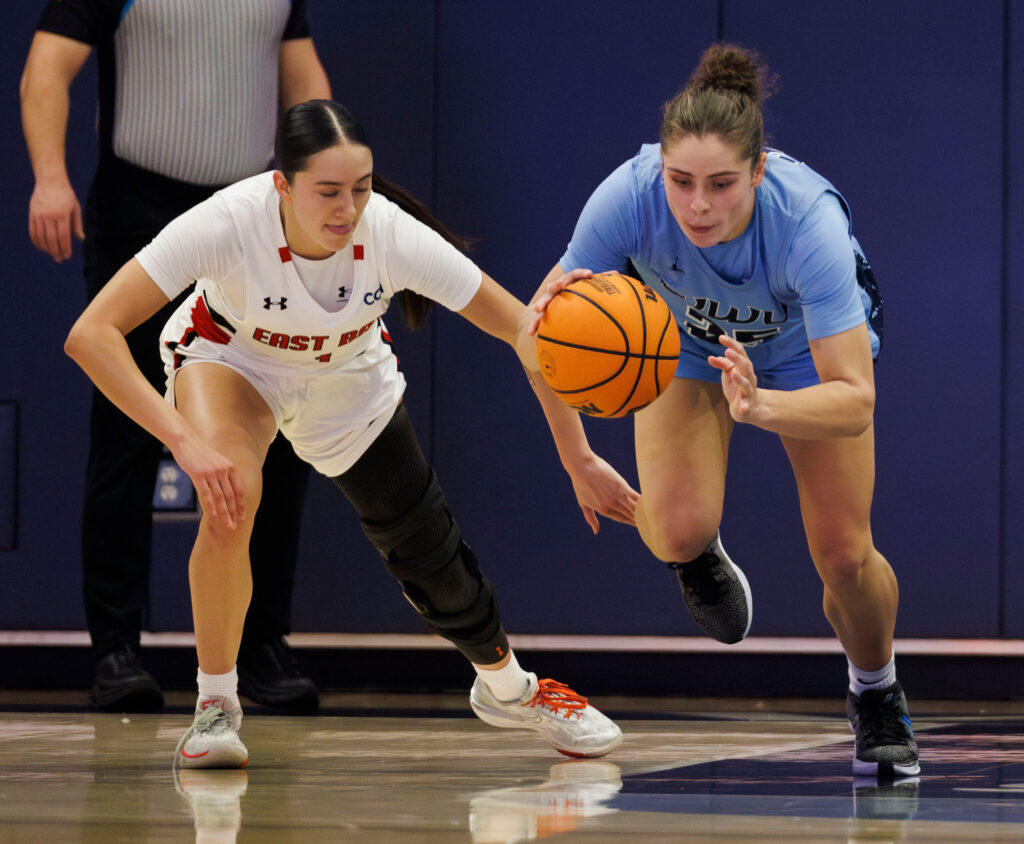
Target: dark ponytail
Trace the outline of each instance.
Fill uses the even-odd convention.
[[[454,234],[430,212],[427,208],[404,189],[388,181],[374,172],[372,178],[373,190],[379,193],[396,204],[403,210],[438,233],[442,238],[463,252],[468,252],[472,244],[469,240]],[[426,317],[434,303],[432,300],[410,291],[404,290],[398,293],[399,303],[407,325],[411,329],[415,330],[423,327]]]
[[[344,106],[331,100],[312,100],[292,106],[284,115],[278,128],[275,144],[276,164],[290,183],[295,174],[306,169],[311,158],[324,150],[341,143],[356,144],[370,148],[366,133],[351,111]],[[443,238],[461,251],[468,251],[470,242],[450,232],[428,209],[405,190],[389,182],[374,172],[372,176],[372,189],[394,202],[403,210],[438,233]],[[415,330],[423,327],[433,301],[411,291],[403,290],[398,293],[399,303],[408,328]]]
[[[751,160],[753,165],[758,160],[765,143],[762,103],[773,92],[777,79],[761,61],[757,53],[732,44],[720,43],[708,47],[684,89],[663,106],[663,118],[660,137],[663,150],[678,138],[690,135],[701,136],[714,134],[740,149],[741,160]]]

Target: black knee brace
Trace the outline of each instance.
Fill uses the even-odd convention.
[[[432,469],[428,486],[418,502],[404,515],[385,523],[361,523],[364,533],[382,555],[389,573],[401,583],[405,595],[429,629],[454,643],[465,656],[479,664],[490,664],[501,659],[508,649],[508,642],[501,627],[495,592],[480,570],[476,558],[450,513],[435,474]],[[430,542],[424,551],[423,535],[442,538]]]

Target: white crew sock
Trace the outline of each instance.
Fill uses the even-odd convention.
[[[198,692],[200,701],[221,698],[233,705],[227,708],[241,709],[237,693],[238,683],[237,668],[233,667],[231,671],[223,674],[206,674],[200,669],[197,673]]]
[[[877,690],[887,688],[896,682],[895,657],[893,656],[885,667],[874,671],[867,671],[857,668],[848,658],[848,670],[850,681],[850,688],[855,694],[860,695],[865,691],[871,689]]]
[[[529,674],[520,667],[514,653],[510,651],[510,660],[502,669],[493,669],[473,663],[473,667],[491,692],[499,701],[506,702],[516,701],[523,697],[529,688],[530,682]]]

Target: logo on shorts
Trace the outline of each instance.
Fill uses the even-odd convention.
[[[269,310],[273,307],[277,307],[282,310],[287,309],[287,297],[282,297],[278,300],[274,301],[269,297],[264,297],[264,302],[263,309]]]

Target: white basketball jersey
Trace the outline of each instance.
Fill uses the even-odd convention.
[[[316,282],[322,286],[336,277],[340,310],[328,310],[314,299],[300,275],[286,242],[279,212],[279,197],[268,172],[226,188],[169,224],[137,257],[145,270],[171,299],[198,279],[195,291],[178,310],[188,312],[196,336],[221,345],[224,358],[273,374],[311,374],[350,365],[360,368],[389,354],[381,318],[397,291],[408,288],[457,311],[466,305],[480,286],[481,270],[433,231],[378,194],[373,193],[347,247],[319,264]]]

